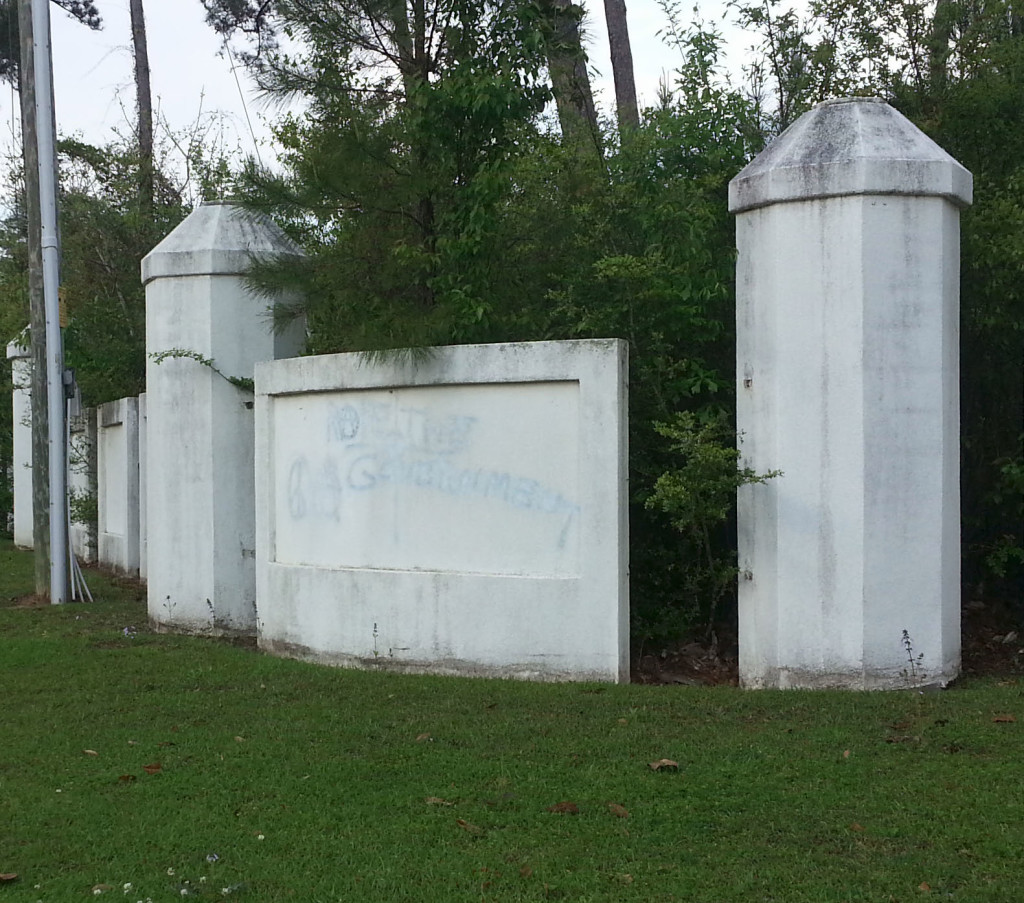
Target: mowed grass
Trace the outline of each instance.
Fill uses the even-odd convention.
[[[0,901],[75,901],[101,894],[126,900],[375,901],[905,901],[930,899],[1018,903],[1024,896],[1023,686],[1014,680],[974,682],[940,693],[745,692],[730,688],[561,685],[405,676],[338,670],[273,658],[219,641],[147,633],[139,595],[90,574],[95,604],[18,608],[10,600],[31,590],[31,556],[0,544],[0,872],[19,876],[0,883]],[[648,764],[665,757],[679,762],[679,772],[653,772]],[[572,802],[577,814],[548,810]]]

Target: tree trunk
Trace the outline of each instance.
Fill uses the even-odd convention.
[[[393,36],[397,57],[397,65],[402,79],[405,95],[407,102],[415,89],[416,67],[416,54],[409,19],[409,13],[405,0],[392,0],[388,14],[393,30]]]
[[[407,105],[417,103],[420,90],[427,83],[433,62],[427,43],[427,9],[425,0],[391,0],[387,15],[391,27],[398,67]],[[437,247],[437,227],[434,200],[428,188],[424,186],[415,206],[414,220],[418,227],[420,245],[429,264],[422,278],[412,291],[422,305],[428,308],[435,303],[435,295],[430,286]],[[412,140],[412,165],[416,179],[424,179],[428,163],[428,154],[422,143],[422,137],[417,135]]]
[[[140,163],[139,178],[139,194],[140,208],[145,218],[151,216],[154,200],[153,129],[151,88],[147,38],[143,4],[143,0],[130,0],[130,11],[134,57],[138,120],[138,143]]]
[[[595,108],[581,40],[579,7],[574,6],[570,0],[547,0],[544,6],[549,22],[549,32],[547,52],[548,66],[560,124],[564,140],[581,146],[589,145],[600,151],[600,139]]]
[[[620,138],[624,140],[630,132],[639,128],[639,116],[631,48],[627,23],[627,14],[625,0],[604,0],[605,11],[616,100],[617,116]]]
[[[946,85],[953,12],[951,0],[937,0],[928,41],[929,87],[933,92],[941,91]]]
[[[26,209],[32,367],[31,387],[33,535],[36,595],[48,596],[50,587],[49,498],[49,424],[47,394],[47,368],[45,306],[43,279],[41,222],[33,36],[31,0],[20,0],[18,9],[20,36],[19,99],[21,108]]]

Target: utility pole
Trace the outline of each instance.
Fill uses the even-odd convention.
[[[68,599],[68,546],[66,504],[65,400],[63,382],[63,352],[59,318],[59,239],[57,217],[56,131],[54,109],[48,0],[19,0],[19,23],[22,28],[22,109],[30,257],[31,326],[33,351],[33,494],[37,592],[48,551],[49,562],[49,595],[52,604],[62,604]],[[44,515],[48,522],[48,531],[39,529]],[[48,533],[48,543],[40,543],[42,533]],[[39,419],[45,421],[45,432],[37,423]],[[42,296],[41,317],[38,300]],[[45,479],[42,468],[46,461]]]
[[[21,108],[26,206],[31,349],[31,385],[33,541],[35,568],[35,593],[40,596],[48,595],[50,578],[48,428],[45,322],[45,303],[43,287],[40,213],[39,206],[39,163],[37,142],[33,36],[34,32],[30,0],[20,0],[18,7],[20,39],[19,94]]]

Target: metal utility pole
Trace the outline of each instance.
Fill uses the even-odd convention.
[[[38,180],[38,152],[36,136],[36,113],[32,14],[30,0],[20,0],[18,7],[20,42],[19,89],[22,123],[27,239],[31,350],[30,389],[31,407],[32,517],[33,521],[32,538],[35,566],[35,593],[45,597],[49,587],[49,528],[48,439],[46,375],[45,310],[42,274],[42,262]]]
[[[45,501],[49,516],[49,549],[50,599],[53,604],[63,604],[68,598],[68,545],[66,511],[65,405],[63,379],[63,352],[59,318],[59,240],[57,214],[56,129],[54,115],[50,27],[48,0],[19,0],[19,21],[22,27],[22,88],[23,138],[25,146],[27,201],[29,209],[38,211],[38,219],[30,216],[29,243],[39,248],[42,280],[43,323],[39,323],[38,310],[33,309],[32,324],[33,359],[36,371],[45,370],[46,421],[48,477],[48,498],[43,498],[36,464],[34,468],[33,504],[42,507]],[[33,442],[34,462],[43,458],[37,432]],[[43,409],[35,400],[36,390],[43,382],[34,377],[33,414]],[[37,245],[34,230],[40,237]]]

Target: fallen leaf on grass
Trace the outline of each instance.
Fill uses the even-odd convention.
[[[454,803],[445,799],[433,796],[429,796],[425,798],[425,802],[430,805],[437,805],[450,807],[454,805]]]
[[[857,832],[864,832],[865,828],[858,823],[855,822],[850,825],[850,830]]]
[[[570,801],[563,801],[547,807],[547,811],[558,814],[570,814],[575,815],[579,813],[578,805]]]
[[[9,883],[17,880],[19,876],[17,873],[0,873],[0,882],[5,883]]]
[[[430,741],[434,738],[428,733],[421,733],[415,738],[416,742]]]
[[[919,885],[918,889],[924,892],[930,892],[931,890],[930,886],[927,882],[923,882]]]
[[[850,750],[848,749],[843,752],[843,758],[847,760],[850,756]]]
[[[679,767],[678,762],[665,758],[649,763],[649,768],[655,772],[659,772],[663,771],[668,772],[678,771]]]
[[[241,736],[236,736],[234,737],[235,741],[240,743],[245,742],[245,738]]]
[[[614,815],[620,818],[629,818],[629,812],[622,806],[613,802],[608,804],[609,811]]]
[[[624,718],[619,718],[617,722],[621,725],[627,725],[628,723],[628,719]]]
[[[162,766],[160,762],[157,762],[149,764],[143,766],[143,770],[148,774],[153,775],[162,772]]]
[[[458,819],[456,823],[462,829],[475,836],[481,836],[485,833],[484,829],[468,822],[463,819]]]
[[[121,782],[129,783],[137,780],[136,775],[132,774],[121,774],[118,779]]]
[[[1015,716],[1008,714],[1002,714],[996,716],[992,719],[994,723],[1015,723],[1016,721]]]
[[[100,754],[96,751],[91,749],[84,749],[82,751],[84,755],[96,757]]]

